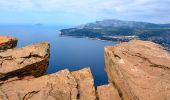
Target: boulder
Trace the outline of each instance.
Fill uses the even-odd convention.
[[[76,99],[81,100],[96,100],[95,90],[94,86],[94,82],[92,74],[90,70],[90,68],[85,68],[80,70],[72,72],[72,74],[75,78],[78,85],[78,98]]]
[[[159,45],[152,42],[147,41],[135,40],[131,40],[133,41],[121,43],[117,45],[113,46],[109,46],[105,48],[105,63],[106,69],[109,79],[110,82],[113,83],[116,88],[117,88],[120,95],[123,100],[169,100],[170,98],[170,54],[166,51]]]
[[[16,47],[17,43],[17,39],[13,37],[1,36],[0,37],[0,50],[4,50],[9,49]]]
[[[0,79],[1,81],[4,80],[15,77],[23,78],[25,76],[32,76],[37,77],[43,75],[45,73],[48,66],[49,58],[49,43],[45,42],[41,43],[40,43],[28,46],[21,48],[10,49],[4,52],[0,52]]]
[[[99,86],[97,88],[97,92],[99,100],[121,100],[121,99],[116,88],[112,85],[114,84],[109,83],[111,84]]]
[[[47,75],[32,79],[16,80],[17,81],[8,82],[4,84],[0,85],[0,100],[76,100],[78,91],[76,87],[77,87],[77,84],[74,78],[71,74],[67,69],[66,69],[50,75]]]

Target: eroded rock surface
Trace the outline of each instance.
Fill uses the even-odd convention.
[[[90,68],[84,68],[84,69],[72,72],[72,74],[75,78],[78,85],[78,100],[95,100],[96,98],[94,84],[94,82],[92,74],[90,70]]]
[[[16,47],[17,43],[17,39],[13,37],[1,36],[0,37],[0,50],[4,50],[9,49]]]
[[[47,75],[36,78],[30,78],[26,79],[26,78],[20,80],[4,81],[3,84],[0,85],[0,100],[96,100],[96,96],[95,91],[93,79],[91,72],[89,68],[85,68],[77,71],[71,72],[70,72],[66,69],[50,75]]]
[[[147,41],[133,40],[132,41],[119,44],[115,46],[110,46],[105,48],[105,59],[106,69],[109,79],[109,81],[113,83],[117,89],[118,89],[119,93],[124,100],[170,100],[170,54],[164,50],[158,45],[152,42]]]
[[[37,77],[43,75],[45,73],[48,66],[49,58],[49,43],[45,42],[41,43],[40,43],[28,46],[21,48],[10,49],[4,52],[1,52],[0,55],[0,80],[5,80],[9,78],[17,77],[32,76]]]
[[[99,100],[121,100],[120,96],[119,96],[118,92],[114,86],[110,83],[111,84],[99,86],[97,88],[97,92]]]
[[[66,69],[50,75],[47,75],[40,77],[32,79],[25,80],[19,80],[5,83],[5,84],[0,85],[0,100],[76,100],[78,91],[77,88],[77,84],[75,79],[67,69]]]

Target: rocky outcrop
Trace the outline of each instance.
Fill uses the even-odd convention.
[[[0,100],[96,100],[96,96],[95,91],[92,74],[89,68],[85,68],[80,70],[72,72],[71,72],[66,69],[50,75],[47,75],[36,78],[29,79],[25,79],[12,81],[6,81],[2,84],[0,86]]]
[[[119,44],[114,46],[110,46],[105,48],[105,63],[106,69],[109,79],[110,82],[114,84],[114,85],[118,90],[119,94],[123,100],[169,100],[170,98],[170,54],[164,50],[158,45],[152,42],[147,41],[133,40],[132,41]]]
[[[0,85],[0,100],[76,100],[78,91],[77,88],[77,84],[74,78],[68,70],[66,69],[50,75],[47,75],[37,78],[25,80],[19,80],[11,82],[8,82],[4,84]]]
[[[17,77],[21,78],[25,76],[32,76],[37,77],[43,75],[45,73],[48,66],[49,58],[49,43],[45,42],[41,43],[28,46],[21,48],[11,49],[0,53],[0,81],[5,80],[9,78]]]
[[[7,49],[14,47],[15,42],[7,42],[6,47],[1,47],[4,51],[0,53],[0,100],[99,100],[162,100],[170,100],[170,54],[161,48],[162,47],[154,43],[148,41],[132,40],[133,41],[121,43],[117,45],[113,46],[109,46],[105,48],[105,61],[106,69],[109,79],[109,84],[107,85],[98,86],[96,91],[94,86],[94,82],[92,74],[90,68],[86,68],[76,71],[71,72],[67,69],[48,75],[44,75],[47,69],[49,61],[49,43],[45,42],[32,45],[21,48]],[[4,37],[2,40],[0,36],[0,46],[6,41]],[[8,41],[12,41],[10,39],[6,38]]]
[[[99,86],[97,88],[97,92],[99,100],[121,100],[121,99],[116,88],[110,83],[111,84]]]
[[[49,60],[49,43],[45,42],[41,43],[40,43],[28,46],[21,48],[10,49],[2,52],[0,52],[0,100],[95,100],[96,98],[93,77],[90,68],[85,68],[81,70],[70,72],[66,69],[50,75],[44,75],[47,69]]]
[[[9,49],[16,47],[17,43],[17,39],[13,37],[1,36],[0,37],[0,50],[4,50]]]
[[[84,68],[84,69],[72,72],[72,74],[75,78],[78,85],[78,94],[79,92],[78,96],[78,100],[95,100],[96,98],[94,84],[94,82],[92,74],[90,70],[90,68]]]

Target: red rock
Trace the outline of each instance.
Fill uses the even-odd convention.
[[[0,37],[0,50],[4,50],[9,49],[16,47],[17,43],[17,39],[13,37],[1,36]]]
[[[113,83],[119,91],[119,92],[124,100],[169,100],[170,98],[170,55],[167,51],[163,50],[160,46],[152,42],[147,41],[133,40],[132,41],[118,44],[119,45],[114,46],[110,46],[105,48],[105,61],[106,69],[109,79],[109,81]]]

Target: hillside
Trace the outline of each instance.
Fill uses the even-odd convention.
[[[85,28],[87,29],[102,28],[109,28],[107,27],[112,28],[166,28],[170,27],[170,24],[157,24],[145,22],[129,21],[118,20],[112,19],[107,19],[109,20],[97,21],[93,23],[89,23],[84,25],[77,26],[76,28],[85,29]]]
[[[97,21],[93,23],[90,23],[83,25],[78,26],[74,28],[66,29],[61,30],[61,36],[65,36],[82,37],[95,38],[97,39],[113,41],[127,41],[135,38],[139,38],[139,39],[152,41],[163,45],[164,46],[168,49],[169,49],[170,45],[170,24],[158,24],[143,22],[128,21],[114,20],[106,20],[102,21]]]

